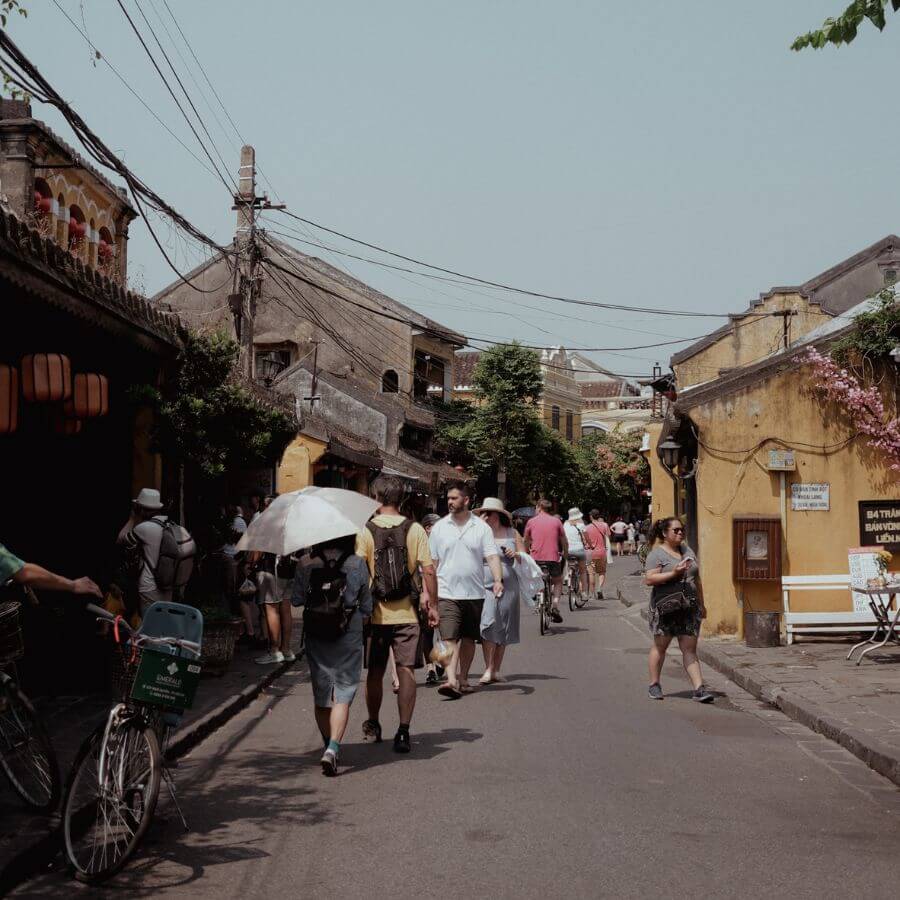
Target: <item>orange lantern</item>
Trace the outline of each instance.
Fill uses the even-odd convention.
[[[0,364],[0,435],[15,432],[17,428],[18,404],[18,370],[13,366]]]
[[[54,433],[64,436],[71,436],[79,434],[82,430],[83,424],[80,419],[68,418],[61,415],[55,417],[53,421]]]
[[[72,385],[70,361],[66,355],[52,354],[30,354],[23,357],[21,362],[22,392],[25,399],[30,402],[38,402],[42,403],[63,401],[69,398],[72,392]]]
[[[108,381],[105,375],[94,373],[79,373],[74,376],[72,397],[64,405],[64,411],[67,416],[77,418],[92,418],[108,414]]]

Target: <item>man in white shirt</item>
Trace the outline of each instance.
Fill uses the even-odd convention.
[[[493,592],[498,598],[503,592],[502,569],[496,544],[490,526],[469,511],[471,496],[469,486],[462,481],[449,489],[447,495],[449,514],[433,526],[430,536],[430,552],[436,567],[441,636],[453,649],[453,657],[446,670],[447,684],[439,688],[439,693],[451,699],[458,699],[464,693],[470,693],[474,690],[468,683],[468,675],[475,651],[475,641],[480,638],[480,622],[484,598],[485,564],[489,567],[493,580]]]

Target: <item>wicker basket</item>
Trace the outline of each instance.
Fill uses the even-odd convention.
[[[137,648],[133,655],[131,644],[113,644],[110,672],[112,692],[114,699],[121,702],[129,700],[135,676],[141,660],[142,652],[141,648]]]
[[[24,654],[24,643],[19,614],[20,603],[14,601],[0,602],[0,667],[21,658]]]
[[[232,660],[234,653],[235,644],[241,625],[241,620],[237,619],[229,621],[216,621],[205,623],[202,644],[201,659],[202,671],[222,674]]]

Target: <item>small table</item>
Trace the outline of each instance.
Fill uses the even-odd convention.
[[[897,626],[900,619],[900,602],[897,603],[897,610],[892,613],[891,606],[894,597],[900,594],[900,584],[893,584],[888,586],[872,588],[860,588],[852,587],[851,590],[867,596],[869,605],[878,622],[873,633],[868,639],[853,646],[848,654],[847,659],[851,659],[853,653],[858,649],[864,647],[856,662],[858,666],[866,654],[874,650],[882,648],[890,641],[900,642],[900,637],[897,633]],[[878,637],[882,632],[885,636],[879,642]]]

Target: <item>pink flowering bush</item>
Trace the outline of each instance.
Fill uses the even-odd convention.
[[[876,386],[864,388],[854,374],[839,365],[831,358],[812,348],[804,358],[813,367],[814,390],[820,397],[841,407],[859,433],[865,436],[870,447],[884,454],[891,469],[900,472],[900,418],[888,418],[881,396]]]

